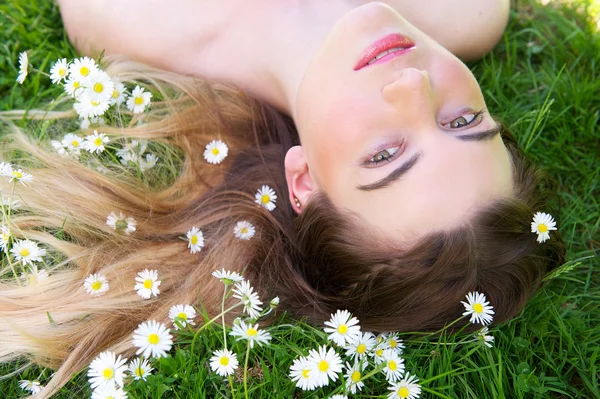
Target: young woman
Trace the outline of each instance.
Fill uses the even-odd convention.
[[[104,132],[165,142],[183,151],[185,162],[181,172],[168,187],[152,187],[109,173],[100,173],[38,147],[21,134],[12,135],[12,144],[40,162],[35,185],[17,188],[36,217],[16,215],[11,221],[19,230],[62,253],[74,267],[52,270],[47,285],[19,287],[5,282],[0,288],[0,316],[11,323],[0,323],[0,359],[25,355],[59,370],[45,392],[50,394],[102,351],[131,352],[131,333],[143,320],[167,320],[168,308],[177,303],[201,304],[213,313],[219,305],[221,285],[209,273],[222,267],[242,271],[265,298],[279,295],[282,309],[315,322],[326,320],[337,309],[347,309],[358,317],[364,330],[407,331],[439,329],[462,314],[460,300],[470,291],[484,292],[495,309],[495,321],[502,322],[517,314],[540,284],[545,273],[563,261],[564,248],[558,234],[540,245],[530,227],[534,212],[546,211],[547,181],[524,157],[510,134],[487,113],[481,90],[468,68],[450,50],[467,59],[482,55],[499,39],[507,21],[507,2],[472,2],[467,9],[441,1],[369,3],[356,1],[306,2],[226,2],[217,6],[184,1],[167,8],[161,3],[59,1],[68,33],[76,45],[86,53],[121,54],[174,72],[167,72],[126,62],[112,63],[107,71],[125,81],[144,80],[165,90],[166,102],[153,104],[148,124],[122,128],[104,128]],[[145,268],[156,269],[163,278],[159,297],[141,302],[131,285],[137,273]],[[200,157],[208,140],[224,139],[232,153],[222,166],[207,165]],[[117,234],[105,223],[107,214],[117,210],[139,221],[134,235]],[[82,282],[90,273],[103,273],[110,281],[110,290],[99,300],[83,291]],[[199,254],[190,254],[181,238],[193,225],[201,229],[207,242]],[[279,200],[272,212],[255,204],[254,194],[263,184],[274,188]],[[231,230],[242,219],[256,226],[257,235],[247,243],[236,239]],[[62,229],[64,241],[38,229]]]

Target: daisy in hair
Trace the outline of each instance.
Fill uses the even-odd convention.
[[[22,262],[23,265],[28,264],[32,264],[32,262],[42,262],[42,256],[46,255],[46,250],[42,248],[39,248],[37,243],[27,239],[25,240],[20,240],[13,244],[10,253],[14,256],[16,260]]]
[[[137,348],[136,355],[141,355],[145,358],[153,357],[158,358],[167,356],[167,352],[171,350],[173,342],[172,337],[168,328],[162,324],[156,321],[149,321],[140,324],[134,332],[132,343]]]
[[[152,96],[151,92],[145,92],[143,88],[137,85],[136,86],[130,96],[126,102],[126,106],[129,110],[135,114],[143,113],[145,111],[146,107],[150,105]]]
[[[85,279],[83,284],[85,291],[89,294],[93,296],[100,296],[109,290],[109,286],[108,281],[104,275],[99,273],[91,274]]]
[[[244,279],[239,273],[235,272],[227,271],[223,268],[221,271],[217,270],[216,270],[212,272],[212,276],[217,278],[221,280],[225,285],[229,285],[243,281]]]
[[[138,357],[134,359],[130,362],[128,366],[128,370],[131,376],[136,380],[140,380],[140,379],[145,381],[147,376],[150,374],[153,369],[149,364],[147,360]]]
[[[235,337],[239,340],[244,339],[248,340],[248,344],[252,350],[255,342],[259,345],[261,345],[269,342],[272,336],[266,331],[258,329],[259,325],[246,324],[243,320],[239,320],[239,324],[234,324],[230,335]]]
[[[20,380],[19,383],[19,387],[24,390],[28,391],[33,395],[40,393],[43,388],[43,386],[37,381],[24,380]]]
[[[115,353],[110,351],[101,352],[97,358],[92,361],[89,367],[88,374],[89,381],[92,389],[114,386],[115,384],[122,388],[123,382],[124,374],[127,368],[126,363],[127,359],[120,356],[117,357]]]
[[[319,387],[327,386],[329,384],[329,380],[336,381],[338,377],[338,373],[342,372],[342,362],[340,357],[333,348],[328,348],[324,345],[316,349],[310,349],[308,359],[311,364],[311,370],[314,374],[316,381],[316,385]]]
[[[9,181],[9,183],[15,182],[19,182],[24,185],[27,183],[29,183],[33,180],[33,176],[31,174],[23,172],[23,170],[21,169],[13,169],[11,174],[11,178]]]
[[[200,252],[204,245],[204,240],[203,233],[198,228],[194,226],[188,231],[186,235],[188,240],[188,248],[190,249],[190,253],[194,254]]]
[[[127,217],[120,211],[118,216],[112,211],[107,218],[106,224],[112,228],[117,231],[121,231],[128,235],[136,231],[136,227],[137,223],[133,217]]]
[[[333,340],[337,345],[342,346],[358,337],[360,334],[360,328],[358,319],[352,316],[351,313],[346,310],[337,310],[337,313],[331,315],[331,319],[323,324],[329,327],[324,327],[324,331],[329,334],[328,339]]]
[[[307,357],[302,357],[295,359],[290,369],[290,379],[296,383],[296,387],[305,390],[313,390],[317,387],[316,382],[317,384],[316,373],[312,369],[312,365]]]
[[[463,316],[470,316],[470,322],[474,324],[479,323],[485,325],[491,323],[493,320],[493,313],[494,315],[493,307],[489,305],[484,294],[476,292],[469,292],[466,297],[468,302],[460,301],[464,306],[466,311],[463,314]]]
[[[105,149],[104,145],[110,141],[108,137],[103,133],[99,133],[94,129],[93,134],[86,136],[83,144],[83,148],[87,150],[91,153],[102,153]]]
[[[195,309],[191,306],[186,304],[179,304],[171,307],[169,311],[169,317],[173,322],[176,330],[179,330],[179,325],[175,323],[176,319],[184,328],[188,325],[195,325],[194,319],[195,319],[197,314]]]
[[[158,270],[153,270],[145,269],[141,272],[139,272],[135,279],[136,283],[133,290],[136,290],[139,296],[145,299],[149,299],[153,296],[158,296],[160,292],[159,288],[161,282],[158,278]]]
[[[345,366],[346,370],[345,376],[346,384],[346,389],[352,393],[352,394],[356,394],[357,391],[361,391],[365,385],[361,380],[365,368],[368,363],[356,359],[353,365],[347,362]]]
[[[236,238],[243,240],[250,240],[255,234],[255,228],[252,224],[247,221],[240,221],[236,223],[233,232]]]
[[[28,74],[28,67],[29,63],[28,58],[28,53],[26,52],[21,52],[19,55],[19,72],[18,76],[16,80],[19,84],[23,84]]]
[[[416,377],[411,375],[408,371],[401,380],[392,384],[392,386],[388,388],[391,392],[388,396],[388,399],[415,399],[419,398],[421,392],[421,388]]]
[[[258,318],[262,310],[262,302],[259,298],[257,293],[255,293],[247,280],[243,280],[235,285],[233,291],[233,297],[240,299],[244,305],[244,311],[252,318]]]
[[[552,230],[557,230],[556,223],[551,215],[546,213],[541,212],[537,212],[534,216],[531,225],[531,229],[532,233],[536,233],[538,235],[537,240],[540,244],[550,239],[550,234],[548,233]]]
[[[233,352],[229,350],[224,349],[215,351],[213,355],[210,360],[210,366],[213,371],[222,376],[226,376],[234,374],[239,364],[236,356]]]
[[[275,203],[277,198],[275,191],[267,185],[263,185],[257,192],[255,195],[255,202],[263,207],[269,211],[273,211],[276,207]]]
[[[219,140],[214,140],[207,144],[203,155],[205,160],[209,163],[214,164],[219,164],[227,157],[228,153],[228,147],[223,141]]]
[[[56,61],[53,65],[50,71],[50,78],[53,84],[57,84],[66,79],[68,73],[68,69],[70,64],[68,63],[66,58],[63,58]]]

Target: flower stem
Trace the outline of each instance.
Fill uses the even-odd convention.
[[[248,393],[247,380],[247,374],[248,362],[250,350],[250,342],[248,342],[245,359],[244,368],[244,385],[245,395],[245,399],[249,399]]]

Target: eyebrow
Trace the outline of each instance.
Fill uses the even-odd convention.
[[[387,186],[404,176],[419,160],[424,153],[420,152],[415,154],[408,160],[402,164],[385,177],[371,184],[357,186],[356,189],[363,191],[370,191],[382,188]],[[501,132],[502,126],[498,123],[494,128],[477,133],[458,136],[455,138],[465,141],[488,141],[493,139]]]

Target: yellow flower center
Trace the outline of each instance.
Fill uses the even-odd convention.
[[[266,194],[263,194],[261,197],[261,202],[264,204],[266,204],[270,202],[270,196]]]
[[[74,139],[71,143],[73,147],[78,147],[80,145],[79,141],[75,140]]]
[[[84,66],[83,65],[80,69],[80,73],[82,76],[86,76],[88,75],[90,71],[88,67]]]
[[[105,399],[114,399],[114,397],[112,396],[110,396]]]
[[[99,101],[90,101],[90,104],[95,107],[99,106],[102,103]]]
[[[216,156],[217,155],[219,154],[219,149],[217,148],[213,148],[211,152],[212,152],[212,154]]]
[[[324,372],[328,371],[329,367],[329,365],[327,361],[325,360],[321,360],[318,365],[318,369],[322,372]]]
[[[103,375],[105,379],[112,379],[114,375],[114,372],[112,368],[108,368],[103,371]]]
[[[307,369],[303,369],[301,374],[303,378],[308,379],[309,377],[309,371],[311,370]]]
[[[91,286],[92,290],[96,291],[101,289],[102,285],[103,284],[99,281],[94,281]]]
[[[102,83],[98,82],[93,86],[93,90],[98,93],[102,93],[104,91],[104,87]]]
[[[376,355],[377,357],[381,357],[383,353],[383,349],[377,349],[376,351]]]
[[[407,387],[402,387],[398,390],[397,395],[401,398],[407,398],[409,395],[409,391]]]
[[[187,320],[187,314],[183,312],[181,312],[176,316],[179,318]]]
[[[392,371],[396,371],[397,369],[397,363],[393,360],[389,360],[388,364],[388,368]]]
[[[248,228],[244,227],[243,227],[240,229],[240,233],[243,234],[247,234],[248,232]]]
[[[64,77],[66,74],[66,70],[65,68],[61,68],[58,70],[58,74],[60,77]]]
[[[479,303],[477,303],[473,305],[473,310],[477,313],[481,313],[483,310],[483,306]]]
[[[396,348],[397,344],[397,343],[394,339],[390,339],[389,342],[390,349],[391,348]]]
[[[144,370],[140,367],[139,367],[135,369],[135,374],[140,377],[142,377],[144,374]]]
[[[153,287],[153,283],[152,280],[148,279],[146,279],[143,284],[144,288],[149,289],[150,289]]]
[[[30,253],[28,249],[26,248],[22,248],[20,252],[20,255],[23,257],[27,257]]]
[[[196,245],[198,242],[198,237],[195,235],[191,237],[190,241],[192,245]]]
[[[221,357],[220,360],[220,364],[223,366],[227,366],[229,363],[229,359],[226,357]]]
[[[142,97],[135,97],[134,102],[137,105],[142,105],[144,101]]]
[[[347,325],[343,324],[337,328],[338,333],[342,334],[346,334],[348,330],[348,329]]]
[[[357,346],[356,352],[360,354],[364,354],[367,348],[365,344],[362,343]]]
[[[356,383],[357,382],[359,381],[361,377],[361,373],[358,371],[354,371],[351,375],[351,380]]]
[[[153,333],[148,336],[148,342],[153,345],[155,345],[159,343],[159,336],[156,334]]]
[[[9,239],[9,234],[7,233],[3,233],[2,236],[2,240],[4,243],[8,243]]]
[[[257,330],[251,327],[247,330],[247,334],[248,336],[252,336],[253,337],[257,335]]]
[[[539,224],[538,226],[538,230],[540,233],[544,233],[548,231],[548,227],[544,224]]]
[[[112,96],[115,100],[116,99],[118,98],[120,93],[119,92],[119,91],[115,89],[114,91],[113,89]]]
[[[21,179],[23,176],[21,172],[17,171],[13,171],[12,175],[14,178]]]
[[[73,84],[74,89],[76,89],[80,87],[80,83],[78,81],[74,81]]]
[[[100,146],[104,143],[103,142],[101,137],[98,137],[94,139],[94,145],[99,146]]]

